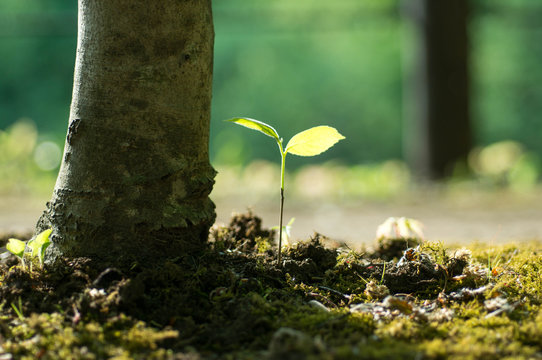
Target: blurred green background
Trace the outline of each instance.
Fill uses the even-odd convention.
[[[231,183],[243,178],[261,192],[274,184],[279,158],[273,141],[221,121],[236,116],[247,116],[271,123],[286,140],[300,130],[325,123],[335,127],[348,138],[322,156],[311,158],[289,157],[288,167],[295,172],[294,185],[301,193],[344,196],[384,196],[403,191],[410,180],[409,172],[403,162],[403,74],[412,56],[412,31],[402,18],[399,0],[339,0],[331,2],[320,0],[214,0],[214,10],[216,38],[211,138],[211,161],[220,171],[223,182],[217,184],[217,191],[231,192]],[[68,120],[77,32],[77,2],[60,0],[1,0],[0,10],[0,192],[50,191],[58,168]],[[539,179],[539,159],[542,155],[542,66],[542,3],[535,0],[472,0],[470,29],[472,84],[472,116],[476,145],[470,163],[479,184],[531,188]],[[257,174],[262,178],[257,183],[249,174]]]

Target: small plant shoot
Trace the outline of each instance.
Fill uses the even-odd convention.
[[[23,267],[24,267],[24,254],[26,246],[26,242],[17,239],[11,238],[10,238],[6,246],[6,249],[13,254],[19,258]]]
[[[52,233],[52,229],[47,229],[39,234],[32,240],[28,241],[27,245],[31,250],[31,258],[38,258],[41,267],[43,266],[43,262],[45,253],[45,249],[46,250],[50,244],[49,236]]]
[[[295,220],[295,218],[291,218],[287,225],[282,227],[281,232],[282,238],[285,242],[287,246],[288,246],[292,245],[291,240],[290,242],[291,236],[291,232],[292,226]],[[279,226],[274,226],[270,228],[274,230],[279,230]]]
[[[345,138],[335,128],[328,126],[317,126],[303,131],[293,136],[284,148],[282,139],[273,127],[260,121],[248,118],[234,118],[226,121],[229,121],[248,128],[262,133],[275,139],[279,148],[281,156],[281,185],[280,189],[281,197],[280,207],[279,234],[278,259],[279,265],[281,262],[281,253],[283,230],[284,181],[285,173],[285,165],[286,155],[289,153],[300,156],[314,156],[323,153],[339,141]]]
[[[50,241],[49,237],[53,229],[47,229],[39,234],[33,239],[26,242],[16,239],[10,238],[5,248],[20,259],[22,267],[25,268],[25,255],[28,254],[29,260],[29,266],[30,272],[32,269],[32,264],[33,260],[37,259],[39,261],[40,267],[43,267],[43,263],[45,252],[49,245],[50,245]]]

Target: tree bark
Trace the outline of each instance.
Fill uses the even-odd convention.
[[[47,255],[52,261],[59,256],[88,256],[105,262],[128,263],[175,257],[202,248],[215,217],[214,205],[208,197],[213,185],[215,172],[209,164],[208,149],[214,35],[210,0],[79,0],[78,40],[71,110],[63,160],[51,200],[37,225],[37,230],[53,227],[52,245]]]
[[[472,146],[472,139],[469,108],[469,73],[468,58],[469,50],[467,26],[468,22],[468,0],[404,0],[405,11],[414,24],[416,48],[414,68],[407,81],[406,101],[412,103],[412,111],[407,116],[405,131],[406,157],[416,175],[421,178],[432,179],[440,179],[452,174],[453,167],[460,161],[465,161]]]

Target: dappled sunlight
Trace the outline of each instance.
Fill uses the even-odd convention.
[[[4,132],[1,133],[2,149],[2,160],[24,160],[33,150],[36,144],[38,134],[35,123],[29,119],[24,118],[19,120],[10,127]]]
[[[250,185],[250,186],[255,194],[261,194],[261,196],[272,196],[275,194],[280,183],[280,167],[276,164],[265,161],[254,161],[248,165],[243,169],[242,180],[246,185],[245,190]]]
[[[280,187],[280,167],[276,164],[265,161],[254,161],[245,167],[237,166],[214,166],[218,173],[215,179],[216,183],[212,195],[215,198],[247,198],[253,200],[266,199],[279,193]]]
[[[496,181],[495,173],[471,169],[469,176],[462,175],[444,182],[433,184],[417,183],[404,163],[396,160],[373,164],[362,164],[347,166],[334,161],[303,166],[288,173],[285,180],[286,195],[285,220],[296,218],[291,230],[293,239],[304,239],[316,231],[347,242],[354,247],[375,239],[374,229],[390,216],[404,216],[418,219],[427,225],[427,238],[453,243],[462,243],[477,240],[484,242],[522,241],[542,238],[542,228],[538,225],[542,211],[542,188],[538,182],[538,167],[533,167],[533,182],[528,182],[526,186],[520,186],[520,182],[510,180],[513,173],[526,154],[520,152],[497,177],[506,181]],[[262,217],[266,226],[278,225],[280,169],[278,164],[259,160],[243,168],[238,166],[217,166],[219,173],[212,197],[217,205],[218,223],[226,223],[232,212],[242,212],[249,208]],[[481,148],[471,155],[474,159],[487,149]]]
[[[483,148],[479,147],[474,149],[469,156],[469,165],[476,175],[489,186],[493,186],[508,187],[519,192],[523,192],[531,190],[535,188],[540,177],[540,159],[536,154],[526,151],[525,147],[519,143],[514,141],[507,140],[491,144]]]
[[[37,143],[40,137],[33,121],[29,119],[21,119],[5,130],[0,132],[0,196],[5,195],[15,196],[19,195],[48,193],[52,190],[56,176],[56,171],[60,162],[61,152],[59,146],[49,141]]]
[[[44,137],[39,134],[33,121],[29,119],[20,119],[4,131],[0,130],[0,232],[28,232],[33,228],[37,220],[52,192],[61,155],[59,146],[47,140],[41,141]]]
[[[59,167],[62,154],[60,147],[56,143],[49,141],[45,141],[38,144],[35,149],[33,158],[37,166],[42,170],[46,171],[50,171],[58,168]]]
[[[410,174],[405,164],[399,161],[387,161],[380,164],[345,166],[332,161],[319,165],[307,165],[286,174],[285,188],[288,195],[298,199],[320,200],[361,199],[387,199],[401,194],[401,192],[408,191],[410,183]],[[235,166],[216,166],[218,173],[213,194],[214,198],[242,197],[262,199],[276,197],[280,188],[280,168],[278,164],[262,160],[256,160],[245,167]]]
[[[311,198],[322,199],[332,197],[336,195],[336,191],[339,187],[339,180],[332,170],[323,166],[311,165],[300,169],[295,176],[295,181],[293,189],[298,196],[305,198]]]
[[[411,180],[410,172],[404,162],[396,160],[389,160],[380,164],[364,165],[358,165],[347,168],[342,180],[343,188],[343,197],[357,196],[365,198],[375,198],[384,199],[400,195],[401,192],[408,191]]]

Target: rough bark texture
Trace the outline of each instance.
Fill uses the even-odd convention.
[[[420,178],[439,179],[451,175],[454,166],[459,161],[466,160],[472,145],[472,139],[469,106],[468,31],[468,0],[447,0],[443,1],[427,0],[404,0],[406,12],[414,23],[417,43],[416,64],[410,77],[407,95],[414,105],[413,114],[408,117],[405,131],[406,155],[413,170]]]
[[[208,230],[215,217],[214,206],[208,197],[213,185],[215,172],[209,164],[208,147],[213,49],[214,35],[210,0],[79,0],[79,29],[72,104],[63,161],[52,198],[38,223],[37,230],[53,227],[52,246],[47,255],[54,260],[58,255],[75,256],[90,256],[106,262],[128,262],[178,256],[201,247],[208,237]]]

